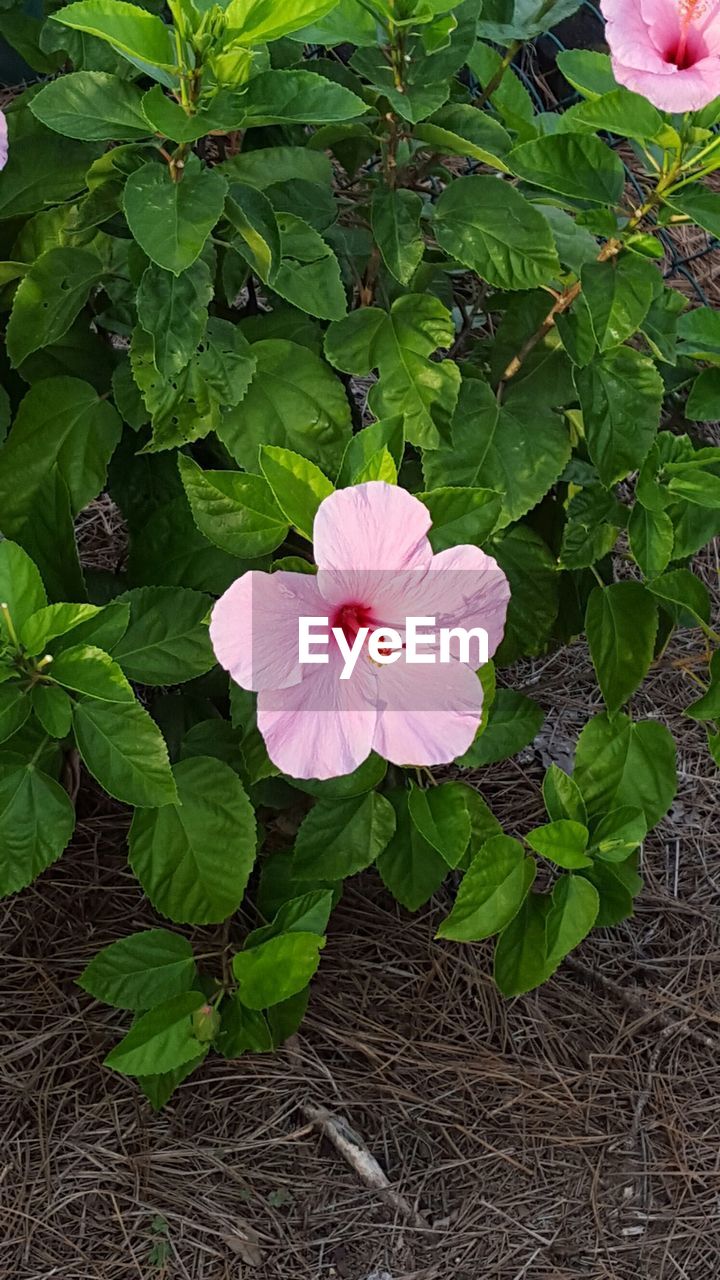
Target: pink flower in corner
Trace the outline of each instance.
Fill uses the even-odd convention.
[[[676,113],[700,109],[720,95],[720,0],[601,0],[601,9],[606,21],[606,37],[611,52],[614,75],[620,84],[645,97],[661,110]]]
[[[494,560],[475,546],[461,545],[434,555],[427,535],[432,521],[425,505],[406,491],[379,481],[337,491],[321,502],[314,523],[314,549],[318,575],[280,571],[270,574],[251,570],[234,583],[214,606],[210,631],[217,659],[239,685],[258,692],[258,724],[272,761],[290,777],[326,779],[352,772],[374,750],[393,763],[433,765],[451,761],[470,747],[482,715],[482,687],[473,667],[452,641],[451,660],[420,665],[406,664],[404,650],[392,664],[381,664],[363,647],[350,678],[340,679],[345,660],[336,640],[330,635],[325,666],[301,664],[298,638],[300,618],[326,618],[353,645],[362,628],[392,627],[403,636],[408,617],[435,619],[437,628],[484,628],[491,656],[502,639],[509,596],[507,579]]]
[[[0,111],[0,170],[4,168],[7,162],[8,156],[8,134],[6,116]]]

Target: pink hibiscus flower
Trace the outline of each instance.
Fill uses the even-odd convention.
[[[700,109],[720,95],[720,0],[601,0],[601,9],[606,20],[606,38],[611,51],[614,76],[620,84],[642,95],[661,110],[676,113]]]
[[[435,635],[443,628],[481,628],[487,633],[487,655],[492,656],[502,637],[510,591],[506,577],[494,560],[475,546],[463,545],[434,554],[427,535],[432,521],[425,505],[405,490],[379,481],[336,491],[321,503],[314,521],[314,549],[318,575],[280,571],[270,574],[251,570],[235,582],[214,606],[209,633],[219,662],[243,688],[258,691],[258,724],[272,762],[292,777],[325,779],[353,772],[373,750],[395,764],[432,765],[450,762],[469,748],[481,720],[483,694],[470,653],[464,655],[456,639],[451,641],[450,660],[437,661],[440,650],[431,641],[423,650],[432,656],[419,666],[405,661],[405,644],[390,664],[390,648],[377,650],[387,661],[374,660],[365,641],[348,679],[345,653],[330,633],[323,666],[300,662],[300,618],[323,619],[343,633],[345,650],[355,643],[362,628],[393,628],[404,638],[408,618],[435,619]]]
[[[7,122],[4,115],[0,110],[0,170],[4,168],[7,162],[8,156],[8,137]]]

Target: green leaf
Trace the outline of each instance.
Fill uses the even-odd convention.
[[[585,626],[592,660],[609,714],[614,715],[636,690],[646,675],[653,660],[658,621],[657,605],[646,587],[637,582],[621,581],[602,588],[596,587],[589,598]]]
[[[32,709],[44,730],[50,737],[60,739],[69,735],[72,727],[72,714],[73,706],[71,698],[59,687],[55,685],[37,685],[32,691],[31,697],[32,703]]]
[[[149,136],[151,129],[142,112],[142,91],[117,76],[97,71],[76,71],[64,75],[44,86],[28,103],[33,115],[49,128],[56,132],[76,139],[96,141],[131,141]]]
[[[617,87],[608,92],[571,107],[565,114],[565,121],[571,120],[573,125],[585,125],[591,130],[612,133],[618,136],[636,139],[640,141],[657,138],[667,127],[660,113],[647,99],[622,87]],[[590,57],[603,55],[588,54]]]
[[[486,842],[474,858],[462,879],[454,906],[449,916],[442,922],[436,936],[461,941],[478,941],[491,936],[505,928],[521,908],[535,878],[536,866],[532,857],[525,857],[520,842],[503,835],[497,835]]]
[[[675,748],[672,737],[664,726],[654,721],[633,722],[621,713],[611,719],[606,715],[597,716],[585,726],[578,741],[575,765],[575,778],[591,816],[604,814],[618,807],[640,807],[643,811],[649,828],[653,827],[669,809],[677,789]]]
[[[92,645],[77,645],[64,650],[54,659],[50,669],[53,679],[62,686],[84,696],[110,703],[134,703],[134,695],[129,683],[119,665],[106,653]]]
[[[452,426],[452,445],[423,452],[423,474],[427,486],[479,486],[501,495],[502,510],[497,524],[501,527],[518,519],[537,504],[560,475],[570,457],[571,447],[568,432],[560,416],[523,405],[499,407],[489,384],[476,378],[467,378],[462,381],[458,403]]]
[[[695,720],[711,720],[720,721],[720,649],[713,654],[710,663],[709,670],[710,682],[702,696],[685,709],[684,714]]]
[[[585,878],[570,875],[560,877],[553,890],[550,909],[547,916],[546,927],[547,962],[551,973],[565,956],[585,938],[592,928],[597,918],[599,906],[599,896],[593,885]]]
[[[204,471],[190,458],[180,454],[178,460],[181,477],[195,522],[201,533],[217,546],[231,555],[246,558],[262,556],[274,551],[286,538],[289,525],[264,477],[237,471]]]
[[[363,763],[350,773],[325,780],[302,779],[288,778],[294,787],[321,800],[336,799],[346,799],[363,794],[375,788],[384,779],[387,769],[387,762],[375,753],[371,753]]]
[[[8,115],[9,159],[3,171],[2,188],[0,195],[0,219],[20,217],[46,209],[49,204],[66,201],[84,188],[87,169],[97,155],[97,148],[84,143],[63,139],[35,121],[29,110],[16,110]]]
[[[281,511],[302,536],[312,541],[315,514],[322,501],[334,492],[334,486],[317,466],[293,451],[270,445],[262,445],[260,449],[260,466]]]
[[[444,191],[434,206],[433,225],[438,242],[445,252],[476,272],[489,283],[504,289],[527,289],[546,283],[560,273],[560,265],[549,225],[542,215],[521,194],[508,184],[485,175],[456,178]]]
[[[647,831],[647,825],[643,811],[630,805],[613,810],[602,818],[592,831],[591,850],[594,855],[613,863],[624,862],[644,839]]]
[[[238,102],[240,117],[237,127],[243,128],[281,124],[324,125],[336,121],[350,120],[368,111],[367,105],[347,88],[313,72],[309,69],[271,70],[252,77]]]
[[[241,406],[225,412],[218,426],[219,436],[239,465],[250,471],[259,471],[258,451],[261,444],[287,447],[316,463],[326,474],[334,475],[350,436],[350,410],[343,386],[323,361],[307,348],[279,339],[268,339],[252,345],[251,350],[257,361],[255,374]]]
[[[646,316],[659,283],[657,269],[649,262],[629,252],[608,261],[589,263],[583,266],[581,276],[583,294],[589,310],[596,339],[601,352],[619,345],[637,331]]]
[[[245,949],[253,948],[261,944],[271,937],[290,932],[309,932],[321,935],[325,933],[333,903],[334,894],[332,889],[314,889],[282,904],[270,924],[254,930],[245,939]]]
[[[587,812],[582,795],[574,779],[553,763],[548,768],[543,783],[543,797],[548,814],[552,822],[567,820],[587,827]]]
[[[575,200],[580,200],[603,205],[615,205],[620,199],[624,188],[625,174],[619,155],[594,136],[569,133],[556,133],[525,142],[510,152],[508,163],[515,174],[526,181]]]
[[[63,25],[107,41],[113,48],[135,66],[168,86],[174,86],[176,78],[172,73],[177,63],[170,29],[159,17],[136,5],[120,0],[79,0],[53,13],[53,19]]]
[[[225,215],[231,227],[236,234],[233,240],[233,246],[263,282],[267,283],[275,273],[280,261],[281,253],[280,233],[275,212],[267,197],[254,187],[235,181],[231,186],[225,205]]]
[[[664,391],[662,380],[652,361],[632,348],[622,347],[608,352],[581,369],[575,367],[573,375],[583,414],[584,428],[589,452],[604,484],[610,486],[641,465],[651,446],[658,428]]]
[[[414,136],[442,154],[462,155],[507,172],[503,157],[511,150],[511,141],[509,135],[495,119],[474,106],[462,103],[451,103],[437,111],[428,119],[415,127]]]
[[[690,391],[685,408],[685,415],[690,421],[711,422],[717,421],[720,414],[720,369],[715,368],[702,370],[696,378]]]
[[[562,818],[531,830],[525,838],[530,847],[542,856],[565,868],[575,869],[592,865],[592,860],[586,856],[585,851],[588,843],[589,833],[586,825],[574,820]]]
[[[511,997],[523,994],[539,985],[550,975],[547,956],[546,921],[550,905],[549,897],[531,893],[525,899],[519,911],[501,933],[495,948],[494,973],[496,984],[504,996]]]
[[[373,461],[386,448],[397,468],[401,465],[404,452],[403,418],[400,414],[389,419],[378,421],[370,424],[352,436],[345,450],[336,483],[338,488],[359,483],[358,478]]]
[[[460,384],[459,369],[452,360],[432,361],[429,357],[437,348],[450,346],[454,335],[452,317],[440,301],[430,295],[408,294],[396,299],[388,314],[377,308],[361,308],[328,328],[325,343],[326,357],[338,368],[350,373],[367,374],[374,368],[379,369],[380,379],[371,390],[368,405],[379,419],[403,415],[405,435],[411,443],[435,449],[442,440],[448,440]]]
[[[102,277],[102,264],[94,254],[76,248],[54,248],[43,254],[32,265],[17,288],[7,329],[7,350],[12,364],[17,368],[31,353],[60,339],[67,331],[86,302],[92,288]]]
[[[258,1011],[250,1010],[243,1006],[236,991],[221,1006],[221,1028],[217,1041],[217,1048],[224,1057],[232,1059],[240,1056],[245,1052],[260,1053],[272,1051],[274,1046],[272,1036],[266,1018]]]
[[[464,755],[458,757],[458,762],[462,767],[477,768],[514,756],[535,739],[544,721],[544,713],[537,703],[516,690],[499,688],[489,712],[487,724]]]
[[[199,1055],[187,1062],[167,1072],[151,1075],[138,1077],[138,1084],[149,1101],[155,1111],[160,1111],[166,1104],[179,1085],[183,1083],[203,1061],[209,1049],[209,1045],[198,1045]]]
[[[0,528],[11,537],[37,509],[38,496],[55,471],[67,485],[72,513],[77,514],[99,493],[105,483],[108,462],[120,437],[121,423],[115,410],[87,383],[75,378],[63,377],[42,380],[31,387],[21,401],[12,430],[0,453]]]
[[[371,221],[373,236],[388,271],[402,284],[408,284],[422,260],[424,249],[424,242],[420,227],[423,200],[418,194],[405,188],[382,189],[378,188],[373,197],[371,209]]]
[[[409,910],[414,911],[426,903],[443,882],[448,872],[448,866],[445,860],[422,835],[410,816],[408,804],[409,793],[402,787],[388,792],[387,797],[395,810],[396,824],[395,832],[384,850],[376,860],[377,870],[384,884],[397,900]]]
[[[0,684],[0,744],[12,736],[25,722],[30,714],[32,706],[30,695],[15,682]]]
[[[265,43],[291,33],[324,17],[334,6],[337,0],[284,0],[280,10],[274,0],[231,0],[225,7],[226,19],[234,39],[244,45]]]
[[[671,519],[664,511],[647,510],[638,500],[632,508],[628,525],[628,534],[631,553],[646,577],[654,577],[663,572],[672,557],[674,537],[674,531]]]
[[[215,660],[209,638],[208,621],[211,603],[207,596],[193,590],[169,587],[139,587],[118,597],[119,602],[130,604],[129,625],[114,650],[114,657],[130,679],[149,685],[178,684],[204,674],[214,665]]]
[[[415,495],[427,506],[432,518],[432,526],[429,536],[433,549],[436,553],[462,543],[482,546],[497,525],[501,507],[501,495],[489,489],[447,486]]]
[[[590,566],[613,550],[619,533],[627,519],[627,511],[608,490],[599,484],[588,483],[582,490],[574,495],[567,507],[567,522],[564,529],[560,553],[560,567],[577,569]]]
[[[705,584],[688,569],[677,569],[666,573],[648,583],[647,588],[663,605],[679,625],[698,625],[706,629],[710,614],[710,598]]]
[[[664,468],[664,475],[667,480],[669,494],[699,506],[714,509],[720,507],[720,478],[712,470],[704,468],[702,464],[702,457],[696,454],[693,460],[668,463]],[[711,465],[715,459],[711,458]]]
[[[516,525],[493,536],[488,548],[509,579],[511,593],[503,641],[495,656],[496,663],[510,663],[520,655],[537,654],[542,652],[557,616],[559,599],[556,562],[548,547],[534,530],[525,525]]]
[[[665,203],[676,213],[683,214],[714,237],[720,236],[720,198],[717,193],[702,185],[698,184],[685,187],[680,191],[664,197]]]
[[[581,49],[563,50],[557,54],[557,65],[569,83],[585,97],[593,100],[616,90],[618,86],[613,74],[610,57],[605,53]]]
[[[217,170],[203,169],[196,158],[192,157],[183,170],[181,181],[173,181],[167,165],[149,161],[131,174],[124,189],[123,204],[129,227],[136,241],[154,263],[178,276],[193,264],[200,254],[210,233],[222,214],[228,183]]]
[[[28,655],[36,656],[43,652],[52,640],[67,634],[76,627],[100,616],[103,611],[100,607],[88,604],[53,604],[44,607],[33,614],[23,623],[19,634],[20,642]]]
[[[270,281],[272,289],[301,310],[322,319],[338,320],[346,314],[347,304],[338,261],[332,250],[319,233],[302,219],[290,213],[277,213],[277,223],[280,234],[281,260]]]
[[[203,924],[221,922],[239,908],[256,855],[256,826],[253,810],[236,772],[222,761],[202,756],[179,761],[173,769],[177,790],[177,801],[156,809],[139,809],[134,816],[129,838],[130,865],[158,912],[176,921]]]
[[[88,770],[108,793],[117,799],[131,805],[148,806],[172,804],[176,797],[176,789],[170,768],[166,746],[160,731],[145,709],[136,702],[122,704],[103,702],[88,698],[76,702],[74,709],[74,730],[79,752]]]
[[[599,897],[599,908],[595,923],[596,927],[610,927],[619,923],[633,914],[633,898],[642,888],[643,883],[637,872],[637,855],[632,855],[624,864],[612,864],[595,861],[592,867],[581,871],[578,876],[589,881],[597,890]]]
[[[459,866],[470,840],[471,824],[467,798],[468,788],[462,783],[450,781],[423,790],[412,784],[408,800],[408,810],[412,821],[422,836],[443,858],[450,869]]]
[[[159,372],[169,377],[180,372],[189,362],[206,332],[207,324],[207,307],[213,296],[213,281],[209,267],[203,259],[199,258],[178,276],[151,263],[144,272],[137,292],[137,306],[139,323],[152,340],[154,362]]]
[[[466,62],[486,92],[498,76],[499,81],[488,99],[507,126],[517,132],[521,137],[534,136],[535,130],[533,123],[535,108],[531,96],[511,63],[507,68],[501,69],[502,57],[498,51],[479,40],[470,52]]]
[[[14,893],[28,885],[46,868],[59,858],[71,837],[75,822],[74,810],[68,795],[61,786],[32,763],[8,756],[0,765],[0,892],[4,895]]]
[[[6,605],[16,634],[20,631],[26,620],[48,602],[39,572],[30,557],[15,543],[0,539],[0,603]],[[4,609],[0,613],[0,640],[5,644],[15,648],[13,638],[8,629]]]
[[[165,929],[145,930],[119,940],[104,948],[88,964],[78,980],[78,985],[91,995],[116,1008],[143,1011],[186,991],[191,987],[195,977],[195,964],[191,945],[186,939]]]
[[[139,1018],[126,1036],[105,1058],[104,1065],[130,1076],[145,1076],[165,1073],[198,1058],[201,1047],[193,1032],[192,1015],[206,1003],[203,993],[198,991],[186,991],[177,994]]]
[[[395,829],[395,815],[392,805],[375,791],[345,800],[336,800],[330,803],[318,802],[304,819],[297,834],[293,863],[293,875],[302,880],[338,880],[354,874],[370,865],[388,844]]]
[[[325,938],[312,932],[291,932],[272,938],[255,948],[237,953],[233,959],[233,971],[239,984],[238,997],[242,1004],[251,1009],[261,1009],[281,1003],[305,988],[319,966],[320,952],[325,943]]]

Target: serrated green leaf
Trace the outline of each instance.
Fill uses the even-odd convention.
[[[75,736],[79,752],[88,770],[109,794],[126,803],[139,806],[170,805],[176,798],[176,790],[163,737],[153,720],[141,705],[135,701],[121,704],[83,698],[75,703],[73,718]]]
[[[211,604],[210,597],[188,589],[170,586],[166,587],[139,587],[118,597],[118,602],[130,605],[129,625],[114,649],[114,657],[130,679],[149,685],[178,684],[204,674],[214,665],[215,660],[209,638],[208,620]]]
[[[434,207],[433,225],[437,241],[447,253],[473,270],[489,283],[504,289],[527,289],[546,283],[559,273],[560,265],[550,228],[543,216],[511,186],[494,178],[482,176],[471,176],[456,179],[445,190]]]
[[[172,997],[140,1017],[126,1036],[105,1058],[104,1065],[129,1076],[147,1076],[168,1072],[198,1058],[201,1047],[193,1032],[192,1015],[206,1003],[203,993],[198,991],[186,991]]]
[[[504,929],[521,908],[535,878],[536,868],[534,860],[525,856],[520,842],[503,835],[497,835],[486,841],[471,863],[461,882],[453,909],[440,926],[437,936],[459,941],[479,941]]]
[[[317,803],[303,821],[297,835],[293,860],[293,873],[298,879],[313,880],[340,880],[352,875],[370,865],[388,844],[395,829],[395,816],[392,804],[375,791],[349,799]]]
[[[271,445],[262,445],[259,454],[260,466],[278,505],[290,524],[303,536],[312,542],[314,519],[319,506],[324,499],[334,492],[334,485],[315,464],[294,451]]]
[[[211,231],[221,216],[227,191],[227,182],[217,170],[202,168],[194,156],[185,166],[180,181],[173,181],[167,165],[150,161],[131,174],[124,189],[123,205],[131,232],[148,257],[160,267],[178,276],[189,268],[199,256]]]
[[[195,964],[191,945],[185,937],[160,928],[145,930],[119,940],[104,948],[88,964],[78,980],[78,985],[94,997],[117,1008],[139,1011],[148,1010],[191,987],[195,977]]]
[[[61,786],[32,763],[26,762],[13,755],[0,764],[0,892],[4,895],[16,892],[29,884],[61,855],[72,834],[75,822],[74,810],[68,795]]]
[[[237,774],[222,761],[203,756],[179,761],[173,768],[178,800],[155,809],[139,809],[134,816],[129,838],[130,864],[156,909],[174,921],[201,924],[221,922],[239,908],[256,855],[256,826],[253,810]]]
[[[325,945],[325,938],[312,932],[292,932],[269,939],[259,946],[236,954],[233,960],[233,971],[239,984],[238,997],[242,1004],[251,1009],[261,1009],[276,1005],[288,999],[306,987],[319,965],[320,951]]]
[[[646,675],[653,660],[655,639],[658,625],[657,605],[645,586],[637,582],[624,581],[595,589],[589,598],[586,616],[586,630],[592,660],[609,714],[614,715],[636,690]]]
[[[195,522],[201,533],[228,554],[250,559],[270,553],[286,539],[289,525],[264,477],[237,471],[203,471],[192,459],[181,454],[178,459],[180,474]]]

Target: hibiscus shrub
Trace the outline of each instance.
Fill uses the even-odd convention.
[[[160,918],[204,930],[197,958],[185,931],[161,927],[122,937],[92,960],[79,983],[136,1020],[106,1062],[138,1080],[158,1107],[206,1054],[272,1050],[298,1027],[343,880],[372,865],[405,908],[423,906],[453,872],[455,892],[438,936],[463,943],[495,937],[495,979],[509,997],[542,983],[594,925],[612,926],[632,913],[641,843],[676,794],[675,747],[666,728],[627,709],[676,627],[692,629],[687,715],[706,724],[710,755],[720,765],[720,667],[707,592],[691,561],[720,529],[720,453],[702,425],[720,418],[720,317],[705,306],[694,309],[664,279],[662,230],[691,222],[720,237],[720,197],[702,182],[720,163],[720,14],[701,0],[606,0],[611,57],[580,49],[557,59],[577,98],[563,114],[539,111],[512,64],[519,47],[579,7],[571,0],[175,0],[48,2],[40,22],[3,2],[0,28],[44,76],[8,106],[9,159],[0,176],[2,306],[6,315],[0,425],[0,892],[19,891],[61,855],[75,827],[66,767],[79,758],[103,791],[131,808],[129,863]],[[476,672],[456,663],[436,704],[387,708],[385,667],[363,665],[372,689],[332,710],[308,700],[286,662],[287,599],[330,603],[353,635],[368,605],[362,573],[417,571],[431,597],[434,567],[471,573],[467,599],[442,577],[446,619],[488,619],[493,659]],[[544,713],[514,685],[513,663],[565,645],[585,633],[605,708],[579,734],[572,776],[551,764],[543,785],[547,822],[505,833],[481,796],[483,767],[516,753],[536,738]],[[83,511],[104,491],[121,511],[130,542],[113,571],[82,568]]]

